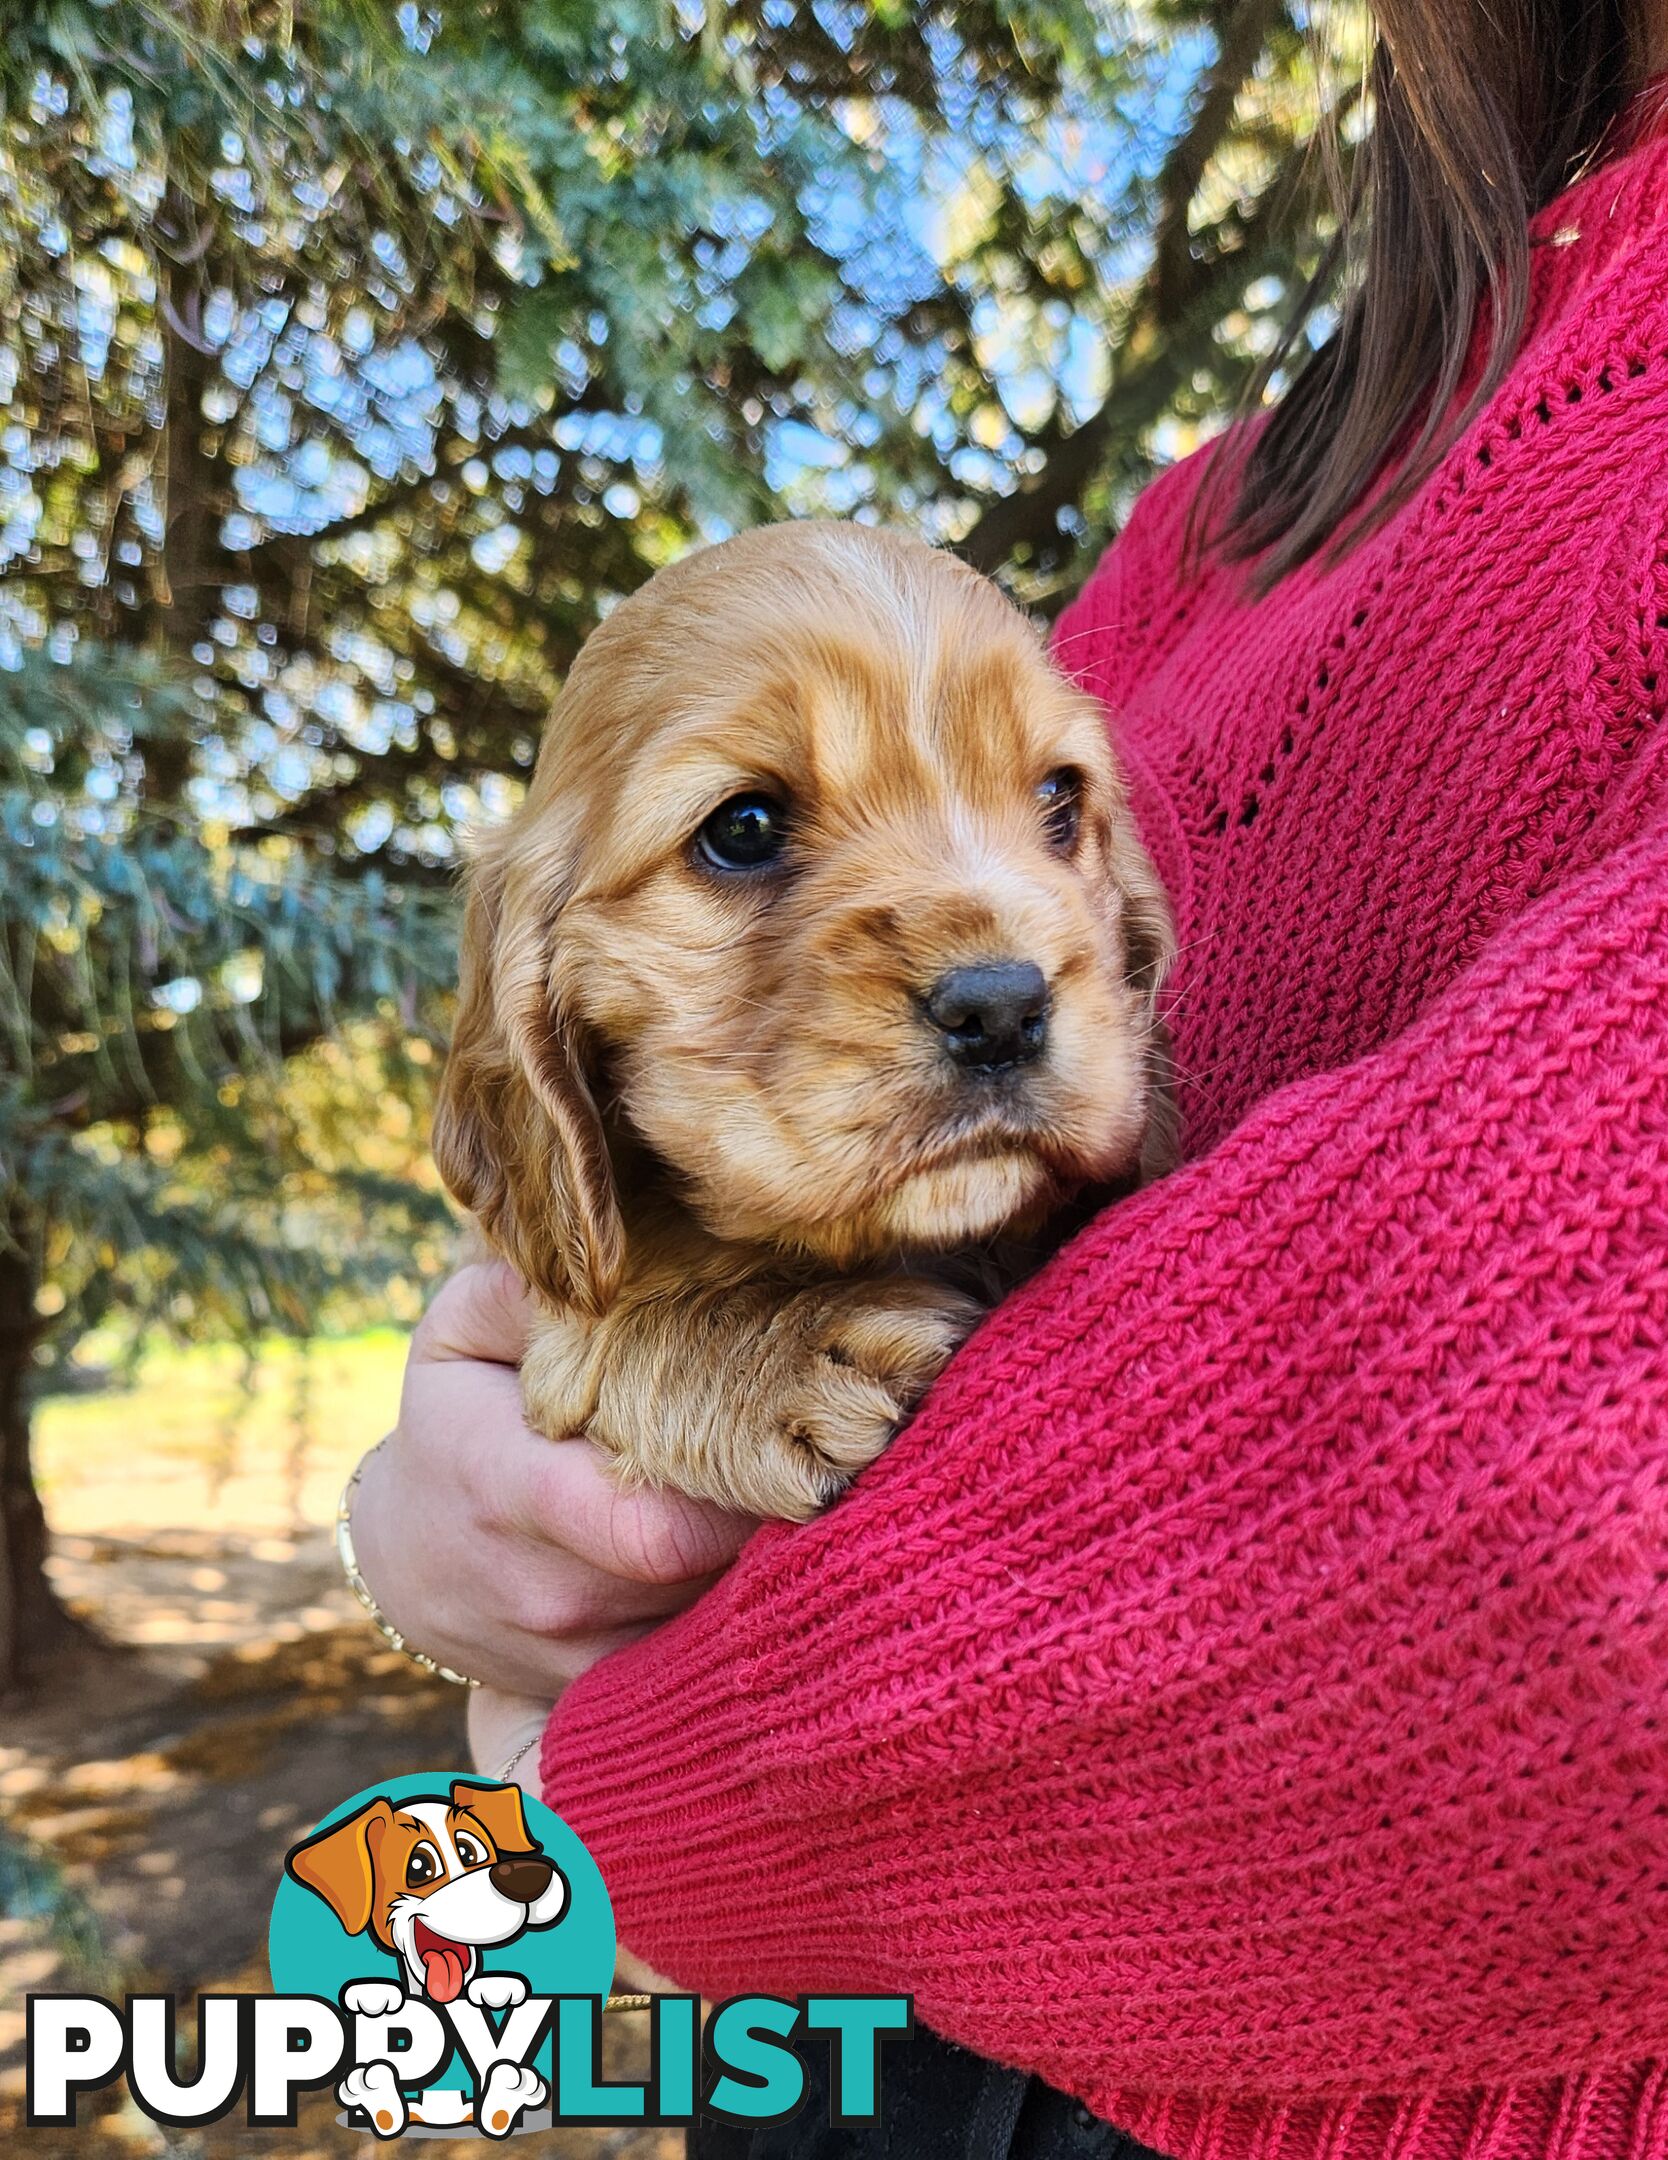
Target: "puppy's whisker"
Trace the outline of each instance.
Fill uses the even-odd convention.
[[[1219,925],[1177,945],[1171,959],[1177,959],[1212,941],[1223,934],[1224,926]]]
[[[1050,654],[1057,659],[1061,653],[1082,642],[1104,636],[1104,630],[1097,626],[1087,626],[1066,636],[1052,635],[1049,641]]]
[[[1205,1084],[1222,1068],[1220,1064],[1197,1074],[1174,1072],[1172,1076],[1173,1084],[1178,1095],[1183,1091],[1199,1094],[1213,1115],[1221,1115],[1223,1106],[1220,1094]]]

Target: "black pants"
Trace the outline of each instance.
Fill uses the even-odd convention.
[[[886,2040],[881,2057],[881,2121],[875,2128],[829,2126],[829,2061],[821,2049],[807,2049],[807,2101],[790,2122],[752,2128],[703,2121],[689,2132],[688,2160],[1159,2160],[1152,2153],[1039,2080],[996,2067],[919,2029],[909,2040]]]

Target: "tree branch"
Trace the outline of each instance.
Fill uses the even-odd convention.
[[[1187,215],[1204,173],[1230,131],[1240,89],[1284,9],[1284,0],[1240,0],[1223,32],[1221,47],[1190,125],[1166,159],[1159,180],[1162,204],[1149,265],[1134,299],[1107,396],[1096,414],[1048,448],[1042,470],[1031,481],[987,506],[955,551],[987,574],[1057,533],[1059,512],[1079,502],[1131,410],[1152,404],[1147,390],[1173,379],[1175,361],[1169,347],[1214,293],[1248,281],[1273,244],[1294,229],[1311,153],[1307,139],[1294,145],[1248,214],[1235,220],[1224,236],[1232,242],[1201,253],[1192,242]],[[1359,94],[1351,90],[1323,118],[1322,129],[1335,129]]]
[[[1204,75],[1192,121],[1168,152],[1156,185],[1161,208],[1155,232],[1149,282],[1154,318],[1161,325],[1184,307],[1192,265],[1189,217],[1192,203],[1211,160],[1230,129],[1239,96],[1277,20],[1285,15],[1285,0],[1238,0],[1222,29],[1216,59]]]

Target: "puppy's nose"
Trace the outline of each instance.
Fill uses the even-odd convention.
[[[1035,963],[1005,959],[959,967],[942,975],[922,1001],[928,1018],[942,1034],[946,1051],[954,1063],[971,1072],[994,1072],[1037,1059],[1046,1046],[1049,997],[1046,979]]]
[[[542,1854],[530,1853],[501,1858],[492,1864],[488,1872],[491,1885],[515,1903],[532,1904],[544,1893],[553,1873],[553,1863]]]

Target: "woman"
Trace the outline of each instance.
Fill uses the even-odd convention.
[[[542,1744],[543,1789],[597,1854],[631,1948],[701,1989],[910,1991],[933,2033],[886,2083],[889,2132],[698,2133],[696,2153],[1066,2153],[1131,2139],[1186,2160],[1657,2160],[1668,2153],[1668,429],[1668,86],[1668,0],[1382,0],[1370,190],[1347,231],[1349,298],[1330,343],[1214,469],[1189,463],[1158,482],[1059,630],[1058,653],[1107,702],[1183,941],[1175,1017],[1189,1159],[1171,1180],[1107,1214],[979,1332],[889,1455],[824,1522],[743,1542],[747,1528],[686,1504],[618,1500],[583,1446],[529,1442],[516,1417],[517,1292],[492,1270],[469,1271],[424,1323],[397,1434],[368,1470],[354,1523],[372,1591],[428,1650],[524,1696],[568,1688]],[[486,1753],[516,1725],[490,1700],[476,1723]]]

